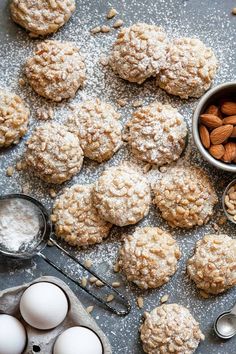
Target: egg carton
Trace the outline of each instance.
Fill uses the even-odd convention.
[[[43,276],[27,284],[18,287],[10,288],[0,292],[0,313],[12,315],[20,320],[20,321],[24,326],[27,332],[28,340],[27,346],[23,354],[33,354],[37,353],[42,354],[52,354],[54,344],[57,337],[68,328],[75,326],[83,326],[92,330],[97,334],[101,341],[103,346],[103,354],[112,354],[112,350],[109,342],[107,338],[95,321],[87,312],[72,290],[61,280],[55,277],[47,276]],[[33,328],[24,321],[20,315],[19,306],[20,299],[24,291],[31,285],[43,281],[52,283],[60,287],[64,291],[68,298],[69,302],[69,308],[67,316],[63,322],[60,325],[53,329],[44,331]]]

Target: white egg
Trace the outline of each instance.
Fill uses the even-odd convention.
[[[21,298],[20,303],[20,311],[23,318],[29,325],[33,327],[38,329],[45,330],[54,328],[60,324],[65,318],[67,314],[68,310],[68,301],[66,296],[64,292],[57,286],[51,283],[45,282],[40,282],[30,286],[30,287],[26,289]]]
[[[0,314],[0,354],[21,354],[23,351],[26,345],[27,338],[25,329],[18,319],[12,316],[4,314]]]
[[[72,327],[63,332],[57,339],[54,346],[53,350],[53,354],[103,354],[103,348],[100,340],[98,336],[94,332],[89,329],[85,327]]]

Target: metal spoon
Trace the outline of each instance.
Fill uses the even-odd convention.
[[[233,337],[236,333],[236,303],[230,311],[228,311],[224,312],[218,316],[214,324],[214,328],[215,332],[220,338],[225,339],[229,339]]]

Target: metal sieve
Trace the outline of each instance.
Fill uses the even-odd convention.
[[[93,297],[111,311],[119,315],[126,315],[131,311],[131,306],[127,298],[105,280],[89,269],[75,257],[62,247],[52,238],[53,232],[49,214],[46,208],[36,199],[23,194],[10,194],[8,195],[0,196],[0,206],[3,201],[17,199],[25,200],[26,203],[30,203],[38,215],[39,221],[39,231],[36,237],[31,242],[26,245],[22,245],[17,252],[10,250],[0,242],[0,254],[9,257],[19,259],[29,259],[35,256],[39,256],[45,261],[87,293]],[[71,276],[47,257],[42,252],[47,245],[49,241],[67,256],[86,271],[90,276],[94,276],[104,284],[103,288],[106,287],[115,294],[114,301],[119,301],[123,309],[119,309],[112,306],[108,303],[100,296],[96,294],[85,286],[83,286],[78,280]]]

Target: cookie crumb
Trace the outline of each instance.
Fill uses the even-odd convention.
[[[117,19],[113,25],[113,28],[117,28],[116,29],[121,27],[122,25],[123,27],[124,21],[120,19],[118,19],[118,21]]]
[[[106,18],[107,17],[108,20],[111,19],[117,15],[117,13],[116,9],[112,8],[108,11]]]
[[[142,297],[138,297],[137,300],[137,304],[140,309],[142,309],[144,305],[144,301]]]
[[[170,295],[166,294],[165,295],[161,297],[160,302],[163,303],[167,302],[169,298],[169,296]]]

